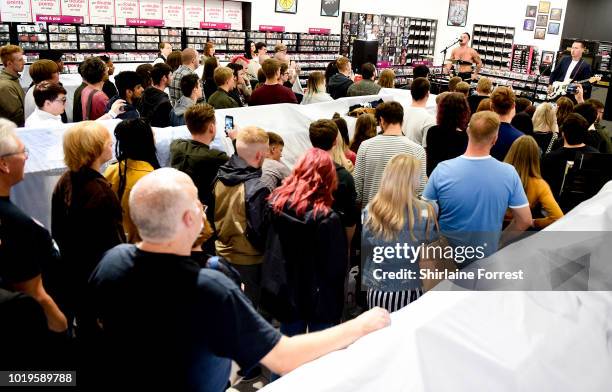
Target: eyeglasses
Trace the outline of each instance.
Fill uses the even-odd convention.
[[[21,151],[5,154],[1,156],[0,157],[0,158],[4,158],[10,156],[21,154],[25,154],[24,155],[26,159],[29,157],[29,152],[28,148],[24,146],[24,149]]]
[[[58,98],[53,101],[55,101],[59,102],[66,103],[67,99],[66,97],[61,97],[63,98]]]

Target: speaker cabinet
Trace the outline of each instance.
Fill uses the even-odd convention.
[[[353,52],[351,63],[352,63],[353,71],[357,73],[360,71],[361,66],[365,63],[371,63],[376,66],[377,61],[378,47],[378,41],[355,40],[353,44]]]

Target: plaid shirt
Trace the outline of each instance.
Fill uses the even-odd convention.
[[[174,107],[175,102],[179,100],[182,95],[181,88],[181,80],[183,76],[195,73],[195,72],[185,65],[182,65],[174,72],[172,80],[169,86],[168,85],[170,98],[170,99]]]

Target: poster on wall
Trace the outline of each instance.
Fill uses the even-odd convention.
[[[192,0],[184,0],[184,19],[185,27],[199,28],[201,22],[205,20],[204,13],[204,5],[202,1]]]
[[[209,22],[220,23],[224,23],[224,2],[221,0],[207,0],[204,2],[205,10],[205,14],[204,21]]]
[[[162,12],[163,18],[165,22],[165,26],[174,27],[181,27],[184,25],[183,12],[183,0],[164,0],[163,3]]]
[[[540,66],[548,66],[552,65],[555,57],[555,52],[549,51],[542,51],[541,61]]]
[[[163,19],[162,14],[162,3],[158,0],[139,0],[139,19],[152,19],[159,20]]]
[[[139,6],[137,0],[115,0],[115,25],[125,25],[128,18],[139,18]]]
[[[547,33],[551,35],[559,35],[560,25],[560,23],[551,22],[550,24],[549,22]]]
[[[550,2],[548,1],[540,1],[539,4],[539,13],[541,13],[548,14],[550,10]]]
[[[450,26],[463,27],[466,25],[469,5],[469,0],[449,0],[449,5],[447,21],[447,25]]]
[[[536,22],[536,26],[541,27],[546,27],[548,22],[548,15],[538,15]]]
[[[340,0],[321,0],[321,9],[320,16],[339,17]]]
[[[31,4],[32,8],[32,16],[35,21],[37,15],[61,15],[60,8],[60,0],[54,0],[36,1],[32,0]]]
[[[5,21],[20,22],[32,22],[32,18],[30,4],[29,0],[0,0],[0,14],[1,20]]]
[[[88,22],[89,9],[88,11],[89,4],[88,0],[61,0],[61,15],[70,16],[81,16]]]
[[[231,29],[236,30],[242,30],[242,2],[229,1],[224,3],[224,23],[231,23]]]
[[[275,12],[280,13],[287,13],[296,14],[297,12],[297,0],[275,0]]]
[[[561,21],[562,11],[562,9],[560,8],[552,8],[550,12],[550,20],[559,21]]]
[[[524,20],[523,29],[525,31],[534,31],[535,25],[535,20],[533,19],[526,19]]]
[[[112,0],[89,0],[90,19],[89,23],[96,24],[115,24],[114,1]]]
[[[536,28],[535,31],[534,35],[534,39],[537,39],[544,40],[546,35],[546,28]]]
[[[525,17],[536,17],[537,11],[537,6],[527,6],[526,11]]]

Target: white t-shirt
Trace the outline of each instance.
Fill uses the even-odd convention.
[[[41,110],[37,107],[31,115],[29,115],[25,121],[25,128],[52,128],[62,124],[61,115],[57,115],[57,116]]]
[[[571,79],[571,75],[574,69],[578,63],[578,61],[576,61],[572,60],[571,63],[568,68],[564,79],[564,82],[570,81]]]
[[[35,85],[32,85],[27,91],[24,98],[24,118],[28,118],[34,112],[37,107],[33,96],[33,92]]]
[[[409,106],[404,109],[404,117],[402,129],[403,129],[404,133],[409,139],[426,148],[426,131],[432,126],[437,124],[435,118],[426,108]]]

